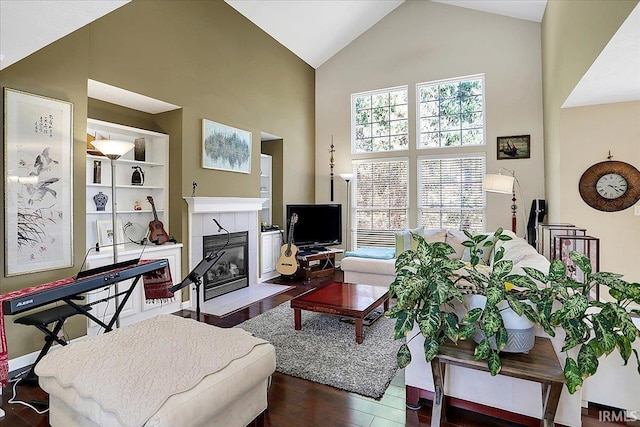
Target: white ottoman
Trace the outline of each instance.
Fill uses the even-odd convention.
[[[267,407],[267,391],[271,375],[275,369],[275,350],[273,346],[238,328],[223,329],[171,315],[163,315],[106,334],[86,339],[61,348],[44,357],[36,367],[41,388],[50,394],[50,423],[52,427],[85,426],[225,426],[245,427],[257,419],[259,424]]]

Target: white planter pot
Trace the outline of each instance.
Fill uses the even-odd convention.
[[[508,340],[507,344],[500,352],[521,353],[526,353],[532,348],[535,343],[535,338],[534,323],[529,320],[526,316],[519,316],[511,309],[506,301],[501,301],[498,305],[498,309],[500,310],[504,324],[508,334]],[[483,295],[471,295],[469,302],[469,309],[478,308],[484,308],[486,305],[486,297]],[[484,339],[484,333],[478,329],[473,337],[474,341],[478,343]],[[494,337],[492,337],[489,342],[494,350],[496,347]],[[534,308],[534,304],[530,301],[522,301]]]

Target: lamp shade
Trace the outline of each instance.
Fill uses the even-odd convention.
[[[512,176],[497,174],[486,174],[484,180],[483,187],[485,191],[490,192],[500,193],[507,194],[511,194],[513,190],[514,181],[514,177]]]
[[[338,175],[347,182],[351,181],[353,178],[354,174],[352,173],[343,173]]]
[[[96,149],[100,151],[102,154],[111,159],[117,159],[129,151],[134,148],[134,143],[125,141],[108,139],[103,139],[101,140],[94,140],[92,143]]]

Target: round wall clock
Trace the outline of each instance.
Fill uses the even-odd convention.
[[[640,171],[630,164],[619,161],[609,160],[595,164],[587,169],[580,178],[579,185],[579,191],[582,198],[589,206],[601,211],[612,212],[626,209],[635,204],[640,198]]]

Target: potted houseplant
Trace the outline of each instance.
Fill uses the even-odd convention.
[[[630,318],[630,312],[640,313],[636,310],[628,310],[630,302],[640,303],[640,284],[624,282],[620,275],[609,273],[592,273],[588,258],[573,252],[570,259],[585,273],[583,283],[567,276],[564,264],[558,260],[552,261],[547,274],[532,268],[524,267],[525,274],[511,274],[513,267],[512,261],[503,259],[504,247],[494,250],[497,242],[512,239],[499,229],[491,236],[466,234],[469,240],[463,243],[469,250],[469,264],[448,257],[456,251],[446,243],[430,243],[417,234],[412,237],[419,242],[416,250],[408,250],[398,256],[396,263],[396,278],[390,287],[390,296],[396,299],[396,305],[385,314],[396,319],[395,339],[407,337],[414,325],[418,326],[425,340],[424,347],[425,357],[428,363],[437,355],[440,345],[447,340],[454,342],[470,338],[480,330],[481,335],[475,350],[476,360],[486,359],[490,373],[495,376],[501,369],[500,353],[508,344],[508,332],[500,310],[508,306],[514,313],[542,326],[549,335],[554,336],[556,328],[562,328],[566,333],[563,352],[581,345],[577,359],[567,357],[564,369],[568,389],[572,394],[581,386],[583,379],[597,372],[597,358],[617,349],[626,362],[634,352],[640,374],[640,361],[630,345],[640,334]],[[606,303],[588,298],[594,286],[609,287],[612,300]],[[408,345],[404,343],[398,351],[398,365],[403,368],[411,362],[411,356]],[[465,295],[480,295],[486,298],[485,304],[469,310]],[[481,267],[481,262],[487,252],[493,254],[492,268]]]

